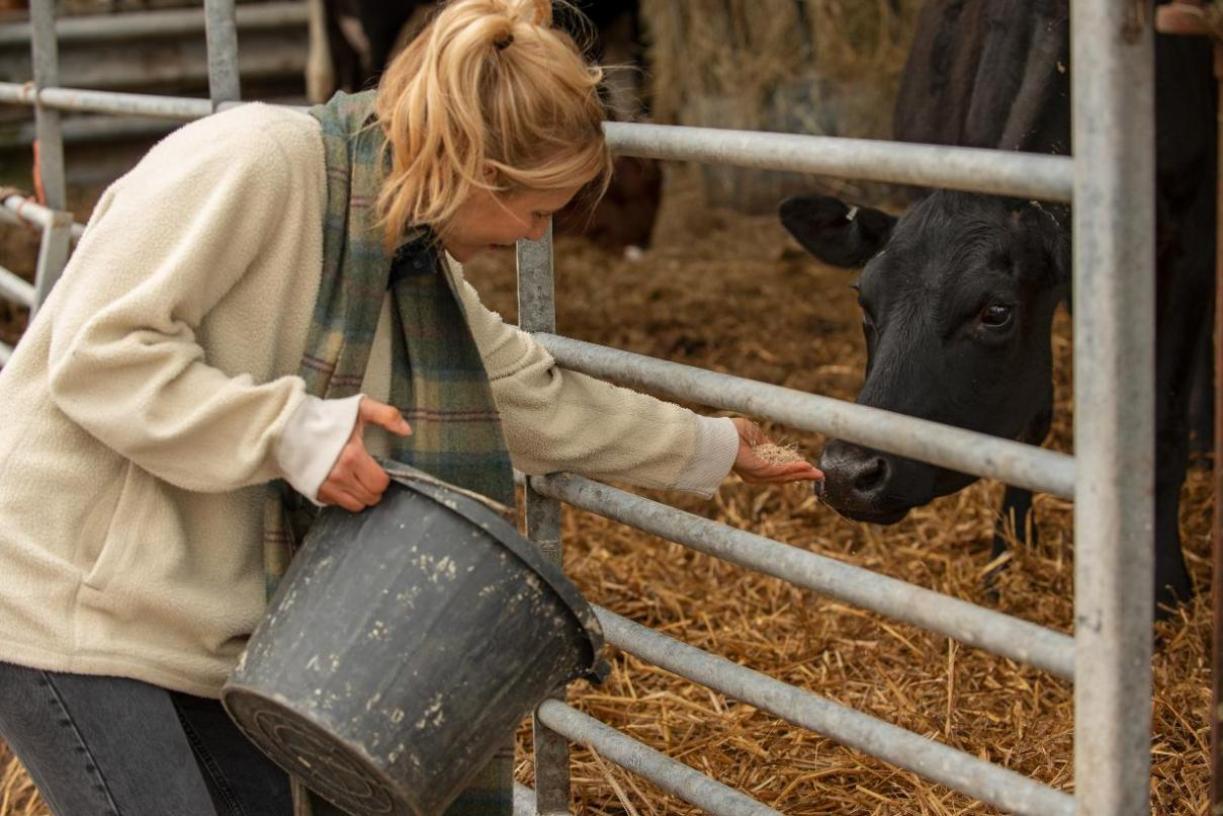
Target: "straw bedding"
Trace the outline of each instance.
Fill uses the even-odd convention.
[[[591,600],[676,638],[1059,787],[1072,791],[1072,693],[1068,684],[1037,671],[711,558],[586,513],[565,511],[566,568]],[[734,217],[693,207],[681,197],[669,196],[655,247],[634,264],[572,239],[558,245],[558,324],[563,334],[808,391],[849,398],[859,385],[863,354],[849,273],[819,266],[788,241],[772,219]],[[611,652],[612,674],[602,687],[575,684],[569,700],[601,720],[787,814],[992,814],[998,811],[620,653]],[[650,493],[698,514],[1069,632],[1072,625],[1071,505],[1045,495],[1035,500],[1039,545],[1013,553],[992,600],[983,586],[1001,486],[987,481],[914,512],[895,527],[881,528],[843,520],[799,486],[753,487],[729,480],[713,500]],[[1204,593],[1160,628],[1155,668],[1153,811],[1159,814],[1207,814],[1210,600]],[[580,747],[573,760],[574,813],[656,816],[699,812]],[[1207,470],[1194,468],[1183,493],[1182,528],[1196,585],[1205,593],[1209,583],[1210,484]],[[515,312],[511,255],[482,260],[468,271],[491,305],[512,319]],[[1062,315],[1056,337],[1058,418],[1052,446],[1069,450],[1069,321]],[[10,761],[0,774],[0,816],[45,815],[20,768]],[[820,437],[772,427],[775,437],[814,457],[822,444]],[[530,732],[521,729],[518,779],[531,784]]]

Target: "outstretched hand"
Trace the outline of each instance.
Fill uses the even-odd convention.
[[[328,476],[318,490],[317,500],[324,505],[337,505],[351,512],[357,512],[378,503],[389,484],[389,476],[367,451],[363,441],[363,431],[370,422],[402,437],[411,434],[411,427],[396,408],[364,396],[359,402],[357,418],[352,433],[339,455]]]
[[[772,484],[806,480],[818,481],[824,478],[823,472],[805,460],[776,463],[765,460],[754,449],[759,446],[771,442],[763,431],[755,422],[745,418],[737,417],[732,419],[739,434],[739,449],[732,469],[743,481],[753,484]]]

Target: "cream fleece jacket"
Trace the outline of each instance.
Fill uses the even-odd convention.
[[[316,120],[301,112],[252,103],[196,122],[171,134],[103,195],[67,268],[0,378],[0,660],[53,670],[126,676],[197,695],[215,696],[265,608],[260,514],[268,481],[283,477],[313,496],[352,427],[357,402],[310,398],[298,374],[321,272],[321,228],[326,192],[322,147]],[[600,478],[709,494],[729,471],[738,444],[733,425],[558,367],[544,349],[481,305],[474,290],[452,269],[464,310],[486,365],[515,467],[532,474],[566,470]],[[362,391],[377,400],[389,392],[389,314],[386,303]],[[366,440],[376,453],[386,441],[375,431]]]

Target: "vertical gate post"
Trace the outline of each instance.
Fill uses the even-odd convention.
[[[66,188],[60,111],[39,104],[35,106],[36,152],[36,171],[39,182],[37,186],[44,205],[53,210],[64,210],[66,206]],[[31,54],[35,88],[40,92],[45,88],[53,88],[59,86],[58,47],[55,26],[54,0],[32,0],[30,7],[31,39]]]
[[[36,268],[34,300],[30,307],[30,317],[31,321],[61,275],[67,263],[70,254],[73,217],[69,211],[53,210],[47,223],[43,228]]]
[[[238,59],[237,27],[234,0],[205,0],[205,27],[207,43],[210,96],[214,111],[220,102],[237,101],[241,98]]]
[[[552,333],[556,330],[552,229],[550,222],[546,233],[540,241],[518,241],[517,249],[519,327],[526,332],[540,331]],[[536,714],[533,725],[536,813],[542,816],[569,813],[570,784],[568,747],[567,740],[542,724]],[[562,561],[562,544],[560,530],[561,506],[559,501],[540,495],[533,490],[528,478],[525,490],[527,535],[551,561],[559,565]],[[557,697],[563,700],[564,692],[561,688]]]
[[[1134,0],[1072,0],[1072,32],[1074,307],[1075,450],[1077,469],[1075,508],[1075,767],[1076,811],[1079,816],[1136,816],[1148,814],[1152,693],[1154,470],[1154,182],[1153,42],[1150,3]]]

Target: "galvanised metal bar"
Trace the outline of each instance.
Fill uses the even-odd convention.
[[[543,238],[538,241],[519,241],[516,247],[519,325],[524,331],[555,331],[555,304],[552,229],[551,221]],[[533,719],[533,736],[536,791],[536,812],[542,816],[568,815],[571,788],[568,745],[564,738],[543,725],[537,716]],[[561,513],[560,502],[535,492],[527,479],[524,492],[527,535],[549,559],[562,566]],[[564,688],[556,691],[555,698],[564,700]]]
[[[512,811],[514,816],[537,816],[537,803],[535,790],[515,781],[513,788]],[[565,811],[561,816],[573,816],[569,811]]]
[[[35,287],[6,268],[0,267],[0,296],[28,307],[32,307],[35,302]]]
[[[55,22],[55,33],[60,44],[151,38],[165,38],[198,35],[205,33],[205,14],[203,9],[169,9],[119,14],[104,14],[69,17]],[[307,22],[307,4],[303,2],[273,2],[237,6],[237,24],[240,29],[273,29],[292,26],[304,26]],[[10,46],[28,43],[31,39],[31,25],[27,23],[0,24],[0,46]]]
[[[529,478],[533,490],[736,564],[785,580],[803,587],[1037,667],[1066,680],[1074,680],[1073,639],[1052,630],[924,588],[753,534],[578,476],[566,474]]]
[[[237,25],[234,0],[205,0],[207,50],[208,56],[210,97],[214,107],[219,103],[240,100],[240,75],[238,61]]]
[[[614,379],[630,386],[647,388],[673,398],[694,400],[713,407],[764,417],[798,429],[813,431],[968,473],[994,478],[1016,485],[1070,499],[1074,497],[1075,461],[1068,455],[975,432],[834,399],[545,333],[535,335],[561,365],[595,376]]]
[[[32,321],[37,311],[61,276],[69,257],[71,245],[72,214],[67,212],[57,211],[53,215],[50,223],[44,227],[36,268],[34,301],[31,306],[30,318]]]
[[[856,178],[904,184],[928,185],[1055,201],[1069,201],[1071,196],[1071,162],[1069,158],[973,148],[945,147],[887,141],[625,123],[604,122],[604,129],[615,153],[664,159],[697,161]],[[141,104],[139,95],[72,90],[69,94],[44,95],[41,101],[48,107],[109,113],[133,113],[194,119],[212,112],[196,113],[191,99],[160,97],[157,104]],[[31,104],[34,95],[16,83],[0,83],[0,100]],[[127,98],[110,102],[108,96]]]
[[[39,227],[45,228],[54,222],[55,211],[41,205],[31,199],[11,194],[0,202],[4,211],[20,221],[24,221]],[[84,231],[84,224],[74,223],[71,228],[73,240],[78,240]]]
[[[654,631],[597,605],[595,610],[609,643],[667,670],[769,712],[793,724],[833,738],[845,744],[1014,813],[1029,816],[1073,816],[1074,797],[1024,776],[910,731],[855,710]]]
[[[37,140],[36,169],[46,205],[53,209],[62,210],[66,208],[66,189],[60,115],[57,111],[38,104],[35,111]],[[58,85],[58,51],[55,33],[54,0],[33,0],[30,5],[31,35],[30,45],[35,88],[44,90]]]
[[[617,153],[649,158],[710,163],[945,188],[1067,202],[1073,193],[1071,158],[1006,151],[914,144],[891,141],[631,123],[604,123],[610,147]]]
[[[1152,690],[1153,550],[1155,447],[1154,130],[1153,41],[1149,4],[1111,0],[1072,0],[1074,203],[1074,436],[1078,468],[1075,507],[1075,782],[1079,816],[1136,816],[1149,813]]]
[[[209,100],[191,98],[84,90],[78,89],[48,88],[40,91],[31,86],[14,83],[0,83],[0,101],[29,105],[38,105],[48,110],[63,110],[84,111],[120,115],[133,114],[188,121],[204,117],[214,112],[212,104]]]
[[[605,724],[558,701],[548,699],[537,709],[537,717],[550,728],[572,740],[586,745],[617,764],[651,781],[663,789],[717,816],[782,816],[779,812],[736,790],[706,776],[686,765],[670,758]]]

